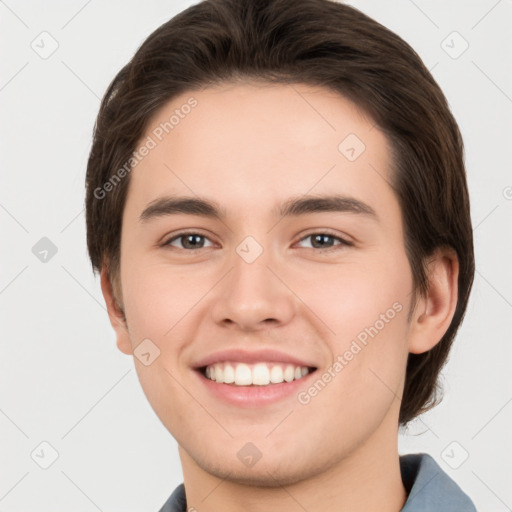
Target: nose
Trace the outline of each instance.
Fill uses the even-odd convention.
[[[271,251],[265,251],[254,261],[250,263],[246,261],[236,253],[233,257],[231,270],[222,280],[216,288],[216,295],[213,301],[212,315],[215,322],[225,327],[237,328],[246,331],[256,331],[284,325],[291,321],[296,310],[295,297],[293,293],[287,285],[285,276],[276,261],[271,255]]]

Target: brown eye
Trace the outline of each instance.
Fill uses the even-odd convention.
[[[301,241],[309,239],[311,240],[311,245],[313,249],[326,250],[332,249],[338,246],[351,246],[351,243],[338,236],[328,233],[323,233],[319,232],[309,234],[301,239]],[[337,241],[340,243],[335,243]]]
[[[190,232],[181,233],[173,237],[163,244],[165,246],[177,247],[172,244],[176,241],[180,241],[181,247],[176,248],[187,250],[193,250],[200,249],[205,247],[204,242],[209,239],[205,236],[198,233]]]

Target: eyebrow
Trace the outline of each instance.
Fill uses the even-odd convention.
[[[367,204],[355,198],[341,195],[328,195],[326,196],[302,196],[290,198],[280,205],[272,210],[272,215],[283,217],[290,217],[322,212],[354,213],[363,215],[378,221],[378,217],[374,209]],[[221,220],[227,218],[227,211],[216,202],[205,198],[186,196],[165,196],[157,199],[148,204],[140,216],[139,221],[146,222],[155,218],[177,214],[195,215],[213,219]]]

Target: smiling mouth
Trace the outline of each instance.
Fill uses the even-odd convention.
[[[202,367],[197,370],[206,378],[217,383],[235,386],[271,386],[275,384],[288,383],[303,378],[316,370],[316,367],[300,366],[288,363],[262,362],[251,364],[236,362],[225,361]]]

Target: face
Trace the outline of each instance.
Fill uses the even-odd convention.
[[[123,217],[120,272],[123,307],[129,329],[118,329],[118,348],[133,355],[142,388],[158,417],[179,443],[184,471],[193,466],[218,477],[254,484],[273,485],[296,482],[332,467],[368,446],[380,447],[396,443],[398,415],[410,342],[408,315],[413,283],[404,245],[403,228],[397,197],[390,186],[391,164],[387,138],[352,103],[326,89],[303,86],[243,84],[218,86],[176,97],[156,114],[141,142],[153,146],[131,172],[131,181]],[[165,124],[176,113],[172,128]]]

